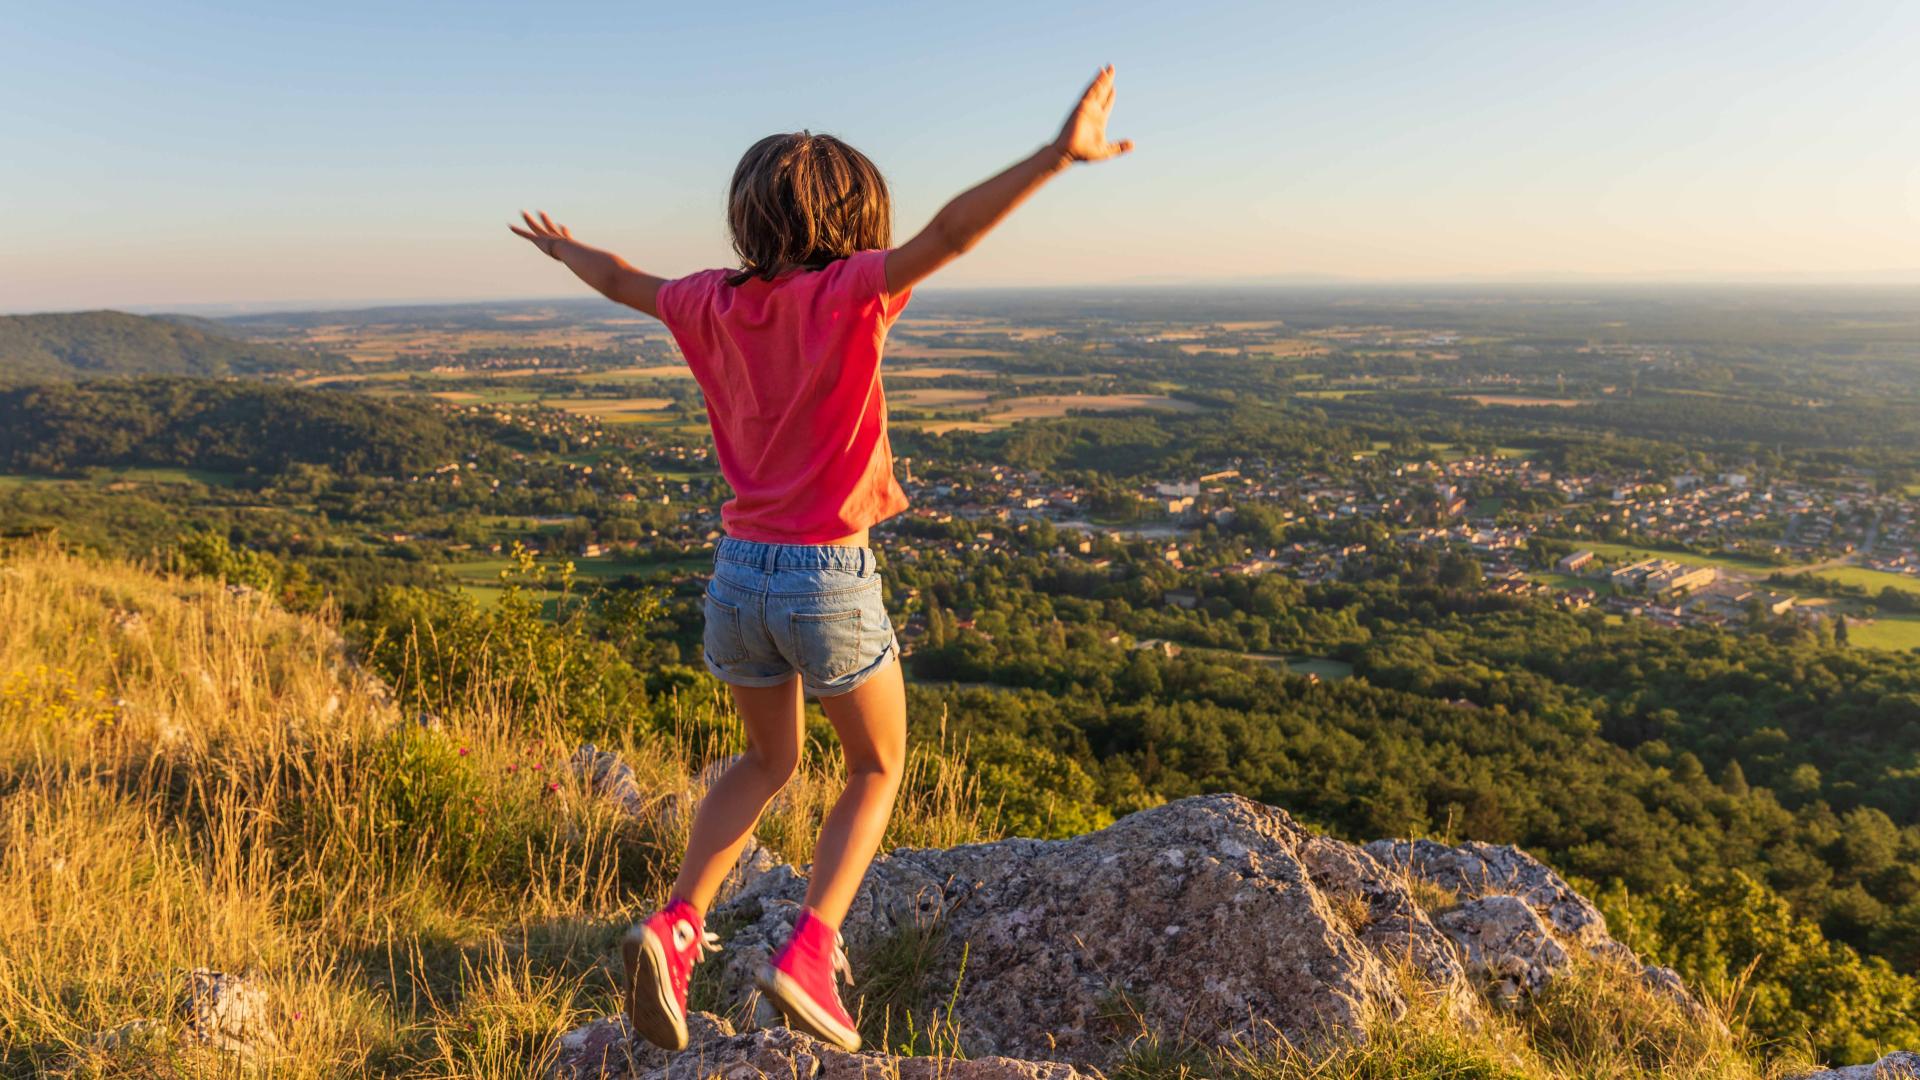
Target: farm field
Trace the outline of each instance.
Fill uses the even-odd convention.
[[[985,407],[993,396],[993,392],[986,390],[925,388],[899,391],[891,395],[891,402],[902,407],[935,410],[955,410]]]
[[[1175,412],[1201,412],[1205,406],[1164,395],[1136,393],[1105,394],[1037,395],[1016,400],[1009,406],[991,415],[989,419],[1000,419],[1010,422],[1029,419],[1065,416],[1074,411],[1117,411],[1148,409]]]
[[[1687,552],[1666,551],[1632,547],[1626,545],[1601,542],[1582,542],[1578,547],[1594,551],[1596,555],[1609,560],[1636,561],[1649,558],[1665,558],[1681,564],[1693,566],[1711,566],[1745,575],[1768,575],[1779,568],[1760,560],[1736,556],[1703,556]]]
[[[1526,575],[1529,579],[1546,584],[1559,591],[1564,591],[1579,588],[1590,588],[1604,596],[1612,591],[1611,586],[1605,582],[1556,571],[1531,571]]]
[[[1920,616],[1881,616],[1869,622],[1850,622],[1848,629],[1849,640],[1854,646],[1888,651],[1901,651],[1920,649]]]
[[[1465,398],[1486,406],[1535,407],[1555,407],[1562,408],[1579,406],[1587,403],[1577,399],[1536,397],[1516,395],[1486,394],[1469,394]]]
[[[978,347],[954,345],[935,345],[910,342],[890,342],[886,348],[886,357],[893,359],[924,359],[1001,358],[1011,357],[1016,355],[1010,351]]]
[[[690,369],[683,364],[656,364],[624,367],[574,374],[569,377],[579,380],[597,380],[672,379],[692,379]]]
[[[204,485],[212,487],[232,487],[239,479],[238,474],[215,470],[159,466],[126,466],[87,469],[84,477],[99,485],[128,484]],[[0,489],[13,488],[46,483],[56,483],[75,478],[32,474],[0,474]]]
[[[1327,354],[1330,350],[1323,344],[1295,339],[1248,344],[1244,350],[1249,354],[1275,359],[1291,359],[1317,357]]]
[[[1336,681],[1353,676],[1353,664],[1325,657],[1281,655],[1283,654],[1248,652],[1235,654],[1244,659],[1251,660],[1272,668],[1283,669],[1295,675],[1317,677],[1324,681]]]
[[[122,482],[168,484],[202,484],[218,487],[232,487],[238,478],[237,474],[215,470],[175,467],[130,467],[106,469],[97,476],[103,482]]]
[[[885,378],[928,378],[951,377],[995,377],[997,373],[989,369],[958,366],[922,366],[900,367],[889,364],[884,368]]]
[[[613,423],[651,422],[662,418],[660,412],[674,406],[673,399],[654,397],[634,397],[630,398],[540,398],[540,403],[549,407]]]
[[[1846,566],[1815,571],[1815,576],[1847,585],[1861,587],[1875,594],[1889,588],[1908,593],[1920,594],[1920,577],[1851,566]]]
[[[942,434],[953,431],[978,432],[991,431],[1026,420],[1062,417],[1076,411],[1105,412],[1142,409],[1172,412],[1200,412],[1205,406],[1164,395],[1141,393],[1118,393],[1114,394],[1040,394],[1001,401],[995,409],[978,420],[907,420],[902,421],[930,434]],[[985,406],[990,395],[987,391],[961,390],[909,390],[896,395],[895,400],[906,407],[961,409]],[[919,397],[915,395],[950,395],[943,398]],[[976,395],[965,399],[959,395]]]

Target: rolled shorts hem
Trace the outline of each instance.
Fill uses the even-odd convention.
[[[703,660],[706,668],[715,678],[730,685],[754,688],[780,685],[794,678],[798,673],[791,669],[782,673],[766,676],[753,676],[736,674],[728,671],[703,653]]]
[[[855,689],[883,669],[889,660],[898,660],[898,634],[892,636],[877,656],[862,669],[829,684],[821,685],[806,680],[804,674],[793,668],[774,675],[744,675],[728,671],[703,651],[703,661],[709,673],[722,682],[730,685],[751,688],[764,688],[782,685],[796,677],[801,677],[805,694],[819,698],[839,696]]]

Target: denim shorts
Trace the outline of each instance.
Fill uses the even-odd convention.
[[[799,673],[806,693],[824,697],[849,692],[895,659],[899,644],[882,602],[882,586],[871,549],[865,547],[771,544],[725,537],[717,544],[714,572],[705,590],[704,656],[707,668],[724,683],[761,688],[782,684]]]

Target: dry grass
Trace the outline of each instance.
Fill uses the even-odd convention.
[[[111,1051],[92,1048],[93,1035],[139,1018],[165,1018],[188,968],[247,972],[270,992],[277,1046],[263,1049],[249,1069],[288,1077],[537,1075],[558,1032],[617,1008],[613,944],[629,922],[659,901],[683,837],[630,819],[580,787],[564,764],[572,744],[551,717],[470,711],[429,730],[397,713],[374,682],[354,670],[332,625],[205,582],[168,578],[35,545],[6,554],[0,573],[0,829],[0,1071],[3,1075],[232,1075],[236,1060],[185,1047],[171,1030]],[[728,752],[717,696],[667,703],[673,729],[705,735],[636,735],[619,750],[647,792],[693,793],[689,777]],[[938,744],[916,752],[892,843],[953,844],[983,833],[963,769]],[[838,760],[812,760],[760,832],[785,858],[802,858],[843,774]]]
[[[1377,1014],[1365,1023],[1365,1036],[1329,1047],[1301,1048],[1279,1043],[1256,1049],[1240,1046],[1206,1050],[1168,1046],[1142,1036],[1112,1075],[1116,1080],[1592,1080],[1631,1080],[1650,1077],[1695,1080],[1770,1080],[1804,1071],[1804,1062],[1782,1061],[1762,1071],[1743,1041],[1648,990],[1630,971],[1585,961],[1519,1012],[1483,1006],[1464,1022],[1441,997],[1422,990],[1418,977],[1406,970],[1398,974],[1409,1005],[1403,1012]]]

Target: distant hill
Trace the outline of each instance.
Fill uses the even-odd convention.
[[[0,316],[0,383],[53,379],[80,379],[119,375],[227,375],[258,374],[335,366],[336,360],[271,345],[239,340],[208,320],[163,316],[142,316],[114,311]]]
[[[417,472],[471,457],[489,461],[503,453],[499,441],[511,435],[489,420],[455,415],[419,400],[388,400],[336,390],[300,388],[277,383],[155,377],[42,383],[0,390],[0,472],[61,474],[96,466],[171,466],[276,473],[296,463],[325,465],[344,475],[390,475]]]

